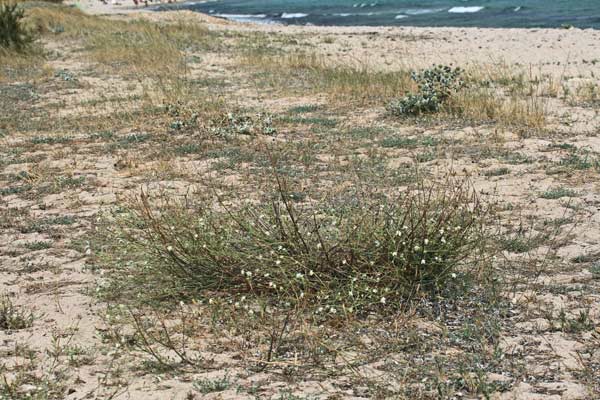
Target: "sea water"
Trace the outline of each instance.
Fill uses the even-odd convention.
[[[519,27],[563,27],[570,26],[600,29],[600,0],[261,0],[201,0],[180,4],[173,7],[195,10],[221,17],[244,22],[250,22],[313,25],[337,25],[346,26],[361,25],[374,26],[378,25],[433,26]]]

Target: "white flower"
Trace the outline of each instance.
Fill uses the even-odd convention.
[[[380,302],[382,304],[386,304],[386,299],[385,297],[381,297]]]
[[[211,297],[208,302],[209,304],[213,304],[214,302],[214,301]]]
[[[415,252],[416,251],[420,250],[420,246],[416,245],[414,247]]]
[[[167,249],[168,252],[173,252],[173,247],[172,246],[168,246]]]
[[[426,260],[424,259],[422,259],[421,262],[422,265],[425,265],[426,264]]]
[[[300,273],[297,273],[296,276],[297,279],[302,279],[303,277],[304,276]]]
[[[312,270],[309,271],[309,276],[313,276],[314,275],[314,271]]]
[[[444,245],[446,243],[446,239],[443,237],[442,236],[441,241]]]
[[[276,260],[275,264],[276,262],[276,265],[280,265],[281,263],[281,261],[280,260]]]
[[[451,276],[453,279],[457,278],[457,274],[456,273],[452,273]]]
[[[402,235],[401,231],[398,230],[395,232],[396,236],[401,236]]]
[[[347,263],[348,262],[344,259],[342,262],[343,265],[346,265]]]
[[[428,239],[425,239],[424,242],[425,246],[426,245],[429,243]]]
[[[397,253],[399,252],[395,251],[391,253],[392,257],[395,257],[399,254]]]
[[[301,292],[300,294],[300,298],[304,298],[304,292]]]
[[[251,271],[247,271],[246,274],[247,277],[251,277],[252,276],[252,272]]]

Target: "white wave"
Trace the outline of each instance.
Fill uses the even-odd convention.
[[[522,8],[523,7],[519,6],[515,8],[514,9],[513,11],[517,12],[521,10]]]
[[[239,19],[262,19],[267,17],[267,15],[265,14],[213,14],[214,16],[223,18],[236,20]]]
[[[281,18],[284,19],[291,19],[300,18],[304,18],[308,16],[308,14],[300,13],[282,13]]]
[[[216,14],[214,13],[210,15],[238,22],[248,23],[271,24],[276,24],[278,23],[268,18],[267,14]]]
[[[453,7],[447,11],[450,13],[473,13],[481,11],[485,7],[481,6],[471,6],[469,7]]]
[[[442,9],[408,9],[403,11],[404,14],[411,15],[420,15],[432,13],[436,13],[444,10]]]
[[[397,15],[396,14],[395,19],[401,19],[408,18],[408,16],[406,15],[399,14],[401,15]]]

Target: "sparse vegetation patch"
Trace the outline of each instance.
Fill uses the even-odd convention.
[[[374,311],[385,313],[400,309],[411,296],[441,294],[465,278],[486,275],[490,256],[484,223],[487,211],[466,182],[449,181],[440,186],[424,186],[406,190],[398,197],[361,198],[351,205],[333,202],[311,205],[295,203],[285,181],[277,178],[279,191],[273,194],[272,200],[262,205],[227,206],[221,211],[215,211],[206,199],[190,210],[177,206],[155,210],[144,194],[137,207],[122,218],[123,230],[112,233],[122,236],[123,251],[133,252],[147,266],[143,269],[115,271],[119,276],[137,276],[141,281],[130,281],[128,290],[138,290],[143,280],[147,294],[156,293],[152,286],[187,293],[187,297],[237,304],[248,312],[259,311],[256,306],[307,308],[316,314],[329,315],[341,314],[362,315]]]

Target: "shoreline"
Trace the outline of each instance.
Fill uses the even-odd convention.
[[[251,22],[237,22],[190,10],[179,10],[155,12],[151,9],[104,5],[96,0],[85,0],[79,3],[83,11],[90,14],[137,16],[158,22],[180,19],[206,24],[209,29],[271,34],[307,36],[307,51],[323,55],[342,64],[363,65],[383,70],[424,68],[433,64],[449,64],[462,66],[481,65],[497,68],[517,68],[521,73],[532,76],[553,76],[558,78],[565,75],[584,78],[593,75],[600,76],[600,31],[592,29],[524,28],[428,27],[382,26],[317,26],[270,24],[259,24]]]
[[[189,0],[175,0],[170,3],[162,2],[146,6],[124,5],[122,2],[115,5],[109,3],[105,4],[98,0],[84,0],[80,1],[72,0],[67,0],[65,4],[79,7],[83,11],[92,15],[102,15],[106,16],[124,14],[153,12],[168,13],[192,13],[197,15],[202,19],[212,19],[221,21],[236,25],[249,25],[255,27],[260,27],[267,26],[314,29],[366,29],[374,29],[378,30],[387,29],[459,30],[471,29],[476,30],[496,30],[503,31],[507,30],[531,32],[544,31],[550,31],[567,32],[571,31],[582,32],[595,32],[600,34],[600,29],[590,27],[586,28],[582,28],[574,26],[564,27],[496,27],[468,26],[456,26],[452,25],[444,26],[434,25],[430,26],[416,25],[325,25],[303,24],[288,24],[273,20],[263,23],[259,21],[243,21],[232,18],[225,17],[226,14],[212,14],[196,10],[182,9],[169,9],[157,10],[156,8],[163,6],[182,5],[190,3]]]

